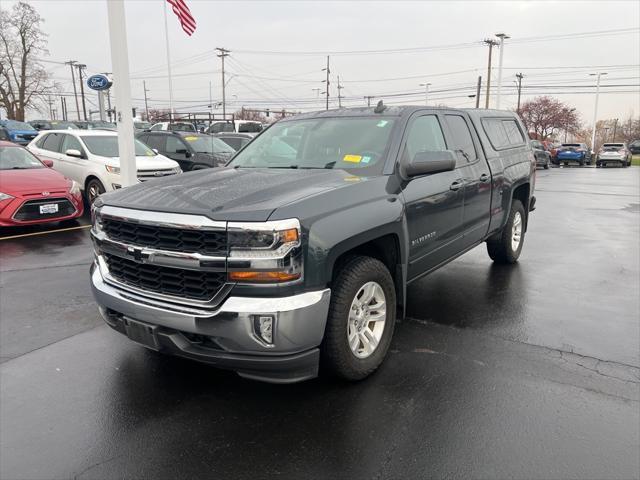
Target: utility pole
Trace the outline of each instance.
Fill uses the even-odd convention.
[[[367,106],[370,107],[371,105],[371,100],[375,98],[375,96],[367,96],[363,97],[367,100]]]
[[[485,39],[484,42],[489,48],[488,60],[487,77],[487,83],[485,103],[485,109],[489,108],[490,91],[491,79],[491,72],[492,52],[492,48],[498,44],[497,40],[491,39]]]
[[[517,113],[519,116],[520,111],[521,99],[521,94],[522,80],[524,76],[522,73],[517,73],[516,76],[518,80],[518,87],[517,108]]]
[[[111,89],[107,89],[106,91],[107,101],[107,113],[110,121],[112,120],[111,103],[110,93]],[[104,75],[107,76],[111,76],[113,72],[100,72]]]
[[[499,52],[498,79],[498,86],[496,100],[496,109],[500,108],[501,95],[502,81],[503,55],[504,51],[504,40],[511,38],[507,34],[503,33],[499,33],[495,35],[500,39],[499,42],[500,49]]]
[[[225,78],[225,59],[231,52],[224,48],[218,47],[214,49],[218,51],[217,57],[221,58],[222,72],[222,97],[223,119],[226,115],[226,109]]]
[[[481,91],[482,80],[482,76],[478,76],[476,94],[476,103],[475,108],[478,109],[479,107]]]
[[[77,64],[75,65],[78,69],[78,72],[81,92],[83,111],[84,120],[87,121],[86,105],[85,98],[84,88],[83,77],[83,71],[86,67],[86,65],[84,64]]]
[[[146,121],[149,121],[148,101],[147,96],[147,92],[149,91],[146,87],[146,80],[143,80],[143,87],[144,95],[145,109]]]
[[[78,62],[74,60],[70,60],[64,63],[70,65],[73,88],[76,106],[77,118],[79,121],[80,119],[79,103],[78,101],[76,85],[75,80],[74,65]]]
[[[61,105],[62,119],[65,121],[67,121],[67,117],[66,106],[65,98],[62,94],[60,97]]]
[[[614,127],[613,132],[612,142],[615,142],[616,137],[617,129],[618,118],[616,118],[614,123]]]
[[[431,83],[422,83],[418,85],[420,86],[424,86],[425,88],[425,105],[428,105],[429,85],[430,87]]]
[[[607,72],[598,72],[594,73],[590,73],[589,76],[596,76],[597,80],[596,81],[596,92],[594,109],[593,122],[593,129],[591,143],[592,143],[591,148],[593,153],[595,151],[596,131],[597,117],[599,96],[600,80],[602,75],[607,75]]]
[[[330,58],[327,54],[327,59],[326,68],[322,69],[322,71],[326,71],[326,80],[324,81],[326,84],[326,91],[322,93],[326,94],[326,110],[330,109],[329,108],[329,100],[330,92],[329,88],[330,84]]]
[[[337,79],[338,98],[338,104],[339,108],[342,108],[341,99],[343,98],[341,94],[341,90],[344,88],[340,83],[340,77],[338,74]]]
[[[53,119],[54,119],[53,110],[52,106],[54,102],[53,100],[52,102],[51,96],[48,96],[48,98],[47,102],[49,106],[50,118]]]

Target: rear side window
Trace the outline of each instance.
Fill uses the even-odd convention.
[[[525,143],[523,135],[517,123],[514,119],[491,118],[482,118],[482,125],[492,145],[495,150],[502,150],[517,147],[522,145]]]
[[[457,166],[461,166],[470,162],[474,162],[477,158],[477,154],[469,128],[464,118],[458,115],[446,115],[445,118],[450,131],[452,135],[451,143],[449,147],[456,152],[457,158]]]
[[[150,148],[155,149],[159,151],[165,151],[165,143],[166,135],[147,135],[142,141],[147,144]]]
[[[60,142],[62,135],[58,133],[51,133],[46,136],[43,143],[41,148],[48,151],[55,152],[59,152]]]

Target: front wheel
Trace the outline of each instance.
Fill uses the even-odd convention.
[[[86,187],[85,194],[88,204],[92,205],[99,196],[105,192],[105,188],[99,179],[93,178],[88,182]]]
[[[390,345],[395,325],[396,297],[393,279],[385,265],[377,259],[363,256],[353,256],[340,269],[332,288],[331,301],[325,334],[321,348],[321,361],[322,367],[337,376],[349,380],[360,380],[374,372],[383,361]]]
[[[494,262],[504,264],[511,264],[516,263],[520,255],[523,246],[525,231],[525,223],[526,219],[525,210],[519,199],[513,199],[507,223],[501,232],[487,240],[487,250],[490,257]]]

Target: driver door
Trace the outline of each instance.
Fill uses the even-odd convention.
[[[69,178],[74,180],[83,185],[86,177],[86,173],[88,162],[86,152],[80,142],[75,136],[68,134],[64,134],[60,146],[60,156],[63,167],[62,173]],[[65,153],[69,150],[78,150],[81,154],[83,158],[72,157]]]
[[[403,189],[409,238],[409,252],[408,281],[414,280],[455,255],[459,250],[462,241],[463,221],[464,184],[458,171],[454,170],[410,178]],[[448,150],[442,126],[443,121],[439,114],[418,114],[410,120],[404,135],[401,162],[408,162],[416,153],[424,151],[436,152]]]
[[[178,135],[166,135],[166,145],[163,154],[178,163],[183,171],[189,171],[192,163],[190,159],[191,155],[190,150],[183,140]]]

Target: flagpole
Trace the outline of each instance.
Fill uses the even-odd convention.
[[[130,186],[137,183],[137,174],[135,152],[133,123],[130,79],[129,74],[129,69],[125,11],[123,0],[106,0],[107,6],[113,80],[113,88],[115,92],[116,116],[120,170],[120,182],[122,187]]]
[[[162,0],[164,4],[164,17],[165,31],[166,47],[167,65],[169,88],[169,101],[170,117],[170,121],[172,120],[173,110],[172,80],[171,68],[170,63],[170,45],[168,33],[167,8],[167,0]]]

